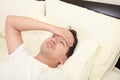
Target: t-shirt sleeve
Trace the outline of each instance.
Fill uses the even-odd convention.
[[[9,59],[10,58],[22,57],[30,55],[29,52],[26,47],[25,44],[21,44],[14,52],[9,55]]]

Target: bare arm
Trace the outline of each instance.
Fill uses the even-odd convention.
[[[43,30],[53,32],[51,33],[56,34],[62,36],[67,42],[70,47],[72,45],[74,40],[73,41],[73,37],[72,35],[69,31],[69,30],[62,28],[56,27],[56,26],[41,22],[27,17],[17,16],[8,16],[6,20],[6,37],[8,49],[9,53],[12,53],[17,47],[23,43],[22,37],[21,35],[21,31],[36,30]]]

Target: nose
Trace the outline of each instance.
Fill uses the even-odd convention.
[[[51,41],[54,45],[57,44],[57,39],[56,38],[52,38]]]

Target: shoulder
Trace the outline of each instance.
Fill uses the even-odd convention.
[[[19,46],[18,47],[13,53],[9,55],[10,58],[21,57],[29,56],[30,54],[30,53],[27,48],[25,44],[22,44]]]

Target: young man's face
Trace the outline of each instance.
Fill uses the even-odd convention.
[[[41,47],[41,53],[44,54],[45,57],[50,59],[51,60],[59,62],[62,60],[68,59],[67,58],[66,54],[69,48],[69,47],[66,42],[62,37],[55,35],[54,35],[50,38],[49,38],[43,42],[42,46]]]

